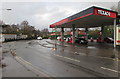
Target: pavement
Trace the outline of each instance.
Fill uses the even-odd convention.
[[[2,60],[2,63],[4,63],[8,66],[4,67],[3,66],[2,73],[2,77],[37,77],[37,75],[21,64],[16,61],[10,53],[10,52],[3,54],[4,60]],[[4,51],[4,50],[3,49],[3,51]]]
[[[2,68],[1,64],[2,54],[2,46],[1,48],[2,45],[0,43],[0,79],[2,78]]]
[[[54,49],[54,42],[56,41],[48,40],[33,40],[29,41],[21,41],[8,43],[4,44],[4,48],[7,49],[11,48],[15,50],[18,59],[21,59],[25,61],[25,62],[21,64],[24,64],[24,67],[27,62],[35,68],[33,70],[37,69],[39,71],[37,71],[38,73],[41,72],[49,76],[54,77],[118,77],[119,75],[119,60],[118,60],[111,58],[110,59],[111,55],[119,53],[117,50],[112,48],[111,45],[106,46],[101,44],[102,45],[98,45],[94,43],[90,44],[87,46],[77,45],[73,45],[65,43],[64,42],[64,47],[62,43],[57,41],[56,49]]]
[[[2,78],[2,68],[0,66],[0,79]]]

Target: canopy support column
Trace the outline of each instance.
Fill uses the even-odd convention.
[[[80,29],[76,28],[76,36],[78,39],[79,35],[79,30]]]
[[[104,39],[104,26],[102,24],[101,29],[101,41],[105,40]]]
[[[86,35],[85,38],[88,42],[88,28],[85,28]]]
[[[73,32],[72,37],[72,44],[76,43],[75,42],[75,24],[71,26],[74,26],[72,28]]]
[[[116,19],[114,19],[114,47],[116,47]]]
[[[65,28],[61,27],[61,33],[62,31],[61,39],[62,43],[64,40],[64,29]]]

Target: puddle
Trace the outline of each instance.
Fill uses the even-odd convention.
[[[49,45],[45,43],[44,43],[41,45]]]
[[[44,45],[47,47],[53,48],[53,45]]]
[[[81,53],[78,54],[81,55],[85,56],[87,54]]]
[[[90,46],[89,46],[86,48],[92,49],[96,49],[96,47]]]

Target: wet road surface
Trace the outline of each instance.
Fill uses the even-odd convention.
[[[51,44],[49,44],[45,41],[47,40],[34,40],[30,41],[22,41],[6,43],[4,44],[4,48],[8,49],[10,48],[15,50],[18,56],[22,57],[25,60],[29,62],[39,68],[39,70],[43,71],[47,74],[54,77],[94,77],[101,76],[96,73],[98,71],[100,72],[103,72],[112,74],[114,74],[110,76],[114,76],[117,77],[118,75],[119,74],[115,72],[110,70],[109,69],[118,70],[118,62],[120,61],[111,60],[113,59],[106,58],[104,57],[108,57],[115,53],[110,51],[117,51],[112,49],[114,48],[109,48],[109,52],[108,49],[100,50],[102,49],[95,47],[91,46],[85,47],[87,46],[71,45],[66,46],[68,47],[57,46],[57,50],[52,50],[53,47],[55,47]],[[92,70],[90,69],[97,70],[97,71],[90,71]],[[76,54],[75,56],[75,53],[79,53],[78,55]],[[107,54],[105,53],[108,52]],[[91,68],[89,69],[86,68]],[[106,69],[107,67],[108,69]],[[118,51],[117,52],[118,54]],[[105,54],[102,54],[103,53]]]

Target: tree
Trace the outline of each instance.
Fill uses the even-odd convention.
[[[48,28],[43,28],[45,29],[41,30],[41,35],[44,37],[48,37],[49,32]]]
[[[35,36],[34,31],[35,33],[35,29],[34,26],[30,26],[28,21],[22,21],[20,25],[21,27],[20,32],[21,34],[28,35],[29,38],[31,38]]]
[[[115,38],[113,37],[114,35],[114,28],[113,27],[115,26],[111,25],[108,25],[110,26],[105,26],[104,29],[104,36],[106,37],[110,37]],[[118,11],[116,12],[120,13],[120,8],[117,7],[119,6],[113,6],[112,5],[111,10]]]
[[[6,34],[17,34],[18,36],[21,35],[27,35],[29,39],[30,38],[35,38],[39,36],[46,36],[50,33],[49,32],[47,28],[45,28],[41,31],[39,30],[35,30],[37,29],[33,26],[29,25],[29,22],[27,21],[22,21],[19,26],[19,24],[5,25],[5,23],[4,22],[0,20],[0,25],[4,26],[2,25],[6,26],[2,29],[4,29],[3,33]]]
[[[4,25],[5,24],[1,19],[0,21],[0,25]]]
[[[27,21],[22,21],[20,25],[22,26],[20,27],[24,29],[26,27],[24,26],[29,26],[29,22]]]
[[[12,24],[14,25],[4,25],[3,29],[3,33],[6,34],[17,34],[18,32],[16,31],[20,28],[16,27],[18,26],[16,25]]]
[[[100,32],[100,30],[96,29],[92,30],[89,31],[89,36],[94,38],[98,38],[99,36],[98,32]]]
[[[109,37],[114,38],[114,30],[113,25],[109,26],[105,26],[104,29],[104,33],[103,33],[105,37]]]
[[[118,11],[116,12],[120,13],[120,7],[119,9],[120,5],[120,1],[118,4],[118,6],[111,6],[111,8],[110,9],[114,11]]]

